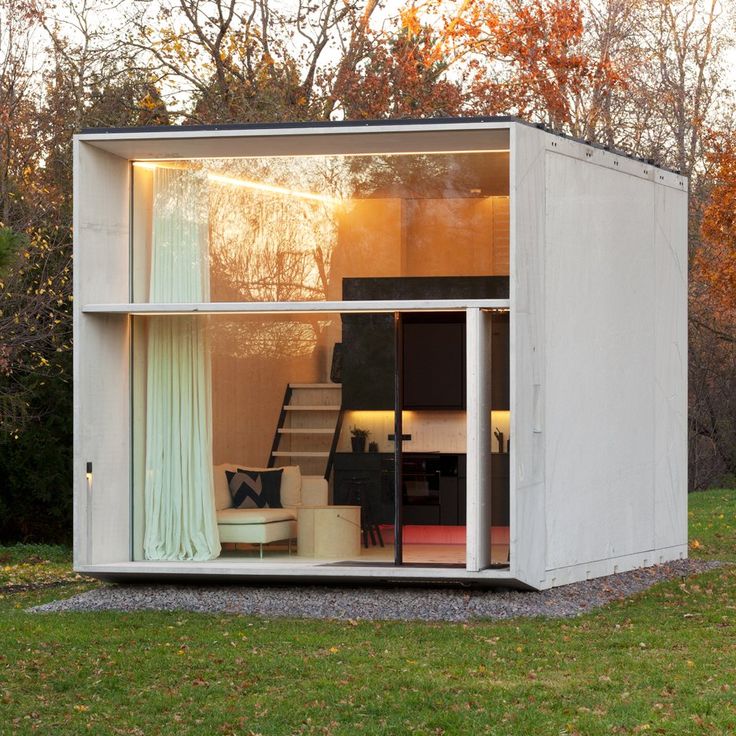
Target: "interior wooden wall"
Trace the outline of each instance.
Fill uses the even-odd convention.
[[[314,332],[311,340],[298,336],[304,332],[303,324],[268,316],[258,319],[233,317],[212,318],[212,395],[213,417],[213,463],[237,463],[250,466],[266,466],[287,383],[310,383],[324,380],[322,369],[326,362],[324,354],[325,342]],[[242,350],[237,341],[246,342],[255,329],[258,341],[263,342],[263,353],[257,350]]]
[[[402,209],[402,233],[403,237],[402,270],[398,275],[421,276],[508,275],[508,248],[509,236],[508,197],[488,197],[482,198],[448,199],[425,199],[405,200]]]
[[[133,198],[132,205],[133,209],[132,226],[132,294],[134,302],[148,302],[150,276],[153,215],[153,170],[135,166],[132,168],[133,182]]]
[[[340,299],[342,295],[342,279],[346,277],[500,275],[508,275],[509,253],[509,197],[498,196],[482,198],[434,199],[368,199],[352,200],[338,209],[338,241],[332,253],[328,299]]]

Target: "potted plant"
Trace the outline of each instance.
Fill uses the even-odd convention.
[[[353,452],[365,452],[367,437],[371,434],[369,430],[353,426],[350,430],[351,436],[351,444]]]

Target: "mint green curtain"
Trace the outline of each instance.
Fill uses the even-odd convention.
[[[145,514],[144,556],[150,560],[204,560],[216,558],[221,553],[216,521],[212,468],[211,373],[205,318],[185,316],[156,316],[149,319],[147,362]],[[154,172],[150,302],[203,302],[209,300],[208,251],[208,209],[206,181],[194,172],[179,169],[157,168]]]

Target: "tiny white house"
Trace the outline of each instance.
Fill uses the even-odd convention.
[[[186,576],[255,579],[454,581],[541,589],[687,556],[687,179],[676,173],[506,117],[447,120],[90,130],[74,137],[75,570],[102,577]]]

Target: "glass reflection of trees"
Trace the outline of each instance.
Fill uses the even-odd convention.
[[[313,355],[321,341],[321,337],[333,320],[327,316],[293,315],[288,317],[275,315],[258,318],[254,316],[243,319],[233,319],[221,317],[210,318],[209,325],[210,344],[212,352],[217,355],[240,359],[256,358],[273,360],[286,359],[307,358]]]
[[[484,197],[492,195],[487,174],[491,167],[488,153],[453,153],[447,154],[323,156],[205,159],[195,163],[210,175],[210,268],[212,301],[318,301],[327,299],[332,257],[338,238],[338,216],[342,201],[365,198],[430,199]],[[247,183],[242,186],[216,180],[218,176]],[[273,189],[259,189],[259,183]]]
[[[185,162],[163,162],[159,165],[195,169],[208,178],[209,242],[211,297],[213,301],[318,301],[327,299],[333,251],[337,245],[340,208],[351,200],[374,198],[399,199],[446,199],[486,197],[499,192],[494,191],[492,154],[478,153],[322,156],[204,159]]]
[[[439,154],[268,157],[191,160],[183,164],[209,178],[208,195],[210,298],[213,302],[325,301],[328,297],[333,255],[338,245],[340,209],[352,199],[380,198],[393,199],[436,199],[466,197],[486,197],[499,192],[490,191],[487,173],[493,168],[489,153],[453,153]],[[212,323],[213,348],[219,353],[242,359],[251,356],[293,358],[309,356],[318,347],[329,318],[302,317]],[[176,168],[183,163],[169,162]]]
[[[301,158],[235,159],[207,162],[208,172],[247,182],[248,187],[211,181],[210,194],[210,252],[213,301],[305,301],[326,300],[331,254],[337,239],[335,211],[341,197],[339,182],[339,158],[306,157]],[[253,183],[261,183],[285,190],[277,192],[257,188]],[[315,199],[303,195],[316,194],[324,199]]]

